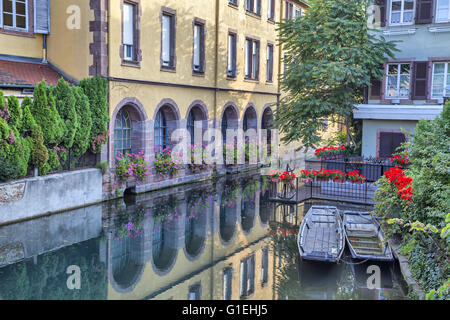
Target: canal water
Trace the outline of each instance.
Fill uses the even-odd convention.
[[[407,293],[396,263],[332,264],[299,261],[296,235],[304,214],[315,202],[311,201],[296,205],[281,205],[268,201],[272,183],[258,174],[246,174],[140,195],[16,224],[0,227],[0,299],[38,300],[43,299],[167,299],[182,300],[189,299],[218,300],[259,299],[263,300],[284,299],[404,299]],[[327,203],[354,210],[369,209],[350,205]]]

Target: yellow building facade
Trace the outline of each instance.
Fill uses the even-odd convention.
[[[86,77],[99,75],[109,80],[110,138],[102,153],[101,160],[109,162],[110,167],[114,166],[116,153],[120,151],[144,152],[150,161],[154,160],[156,148],[174,147],[175,141],[171,141],[171,135],[175,129],[188,128],[192,134],[199,121],[203,130],[212,129],[225,133],[225,129],[268,129],[273,118],[273,111],[281,95],[279,77],[283,70],[282,51],[277,44],[277,24],[281,19],[299,17],[307,7],[305,3],[295,0],[238,0],[188,1],[166,0],[145,1],[141,0],[101,0],[95,1],[73,0],[5,0],[2,9],[2,22],[0,26],[0,59],[31,62],[48,66],[73,83]],[[17,95],[22,87],[16,86]],[[108,182],[115,186],[112,177]],[[20,14],[24,7],[25,16]]]

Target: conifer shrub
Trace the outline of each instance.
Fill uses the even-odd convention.
[[[75,98],[75,106],[76,110],[79,120],[80,125],[78,129],[75,134],[74,141],[72,148],[73,154],[77,157],[79,157],[86,153],[89,148],[90,144],[91,131],[93,123],[92,114],[88,97],[84,93],[82,89],[78,87],[72,87],[73,94]]]
[[[107,94],[108,96],[108,81],[98,76],[96,77],[83,79],[79,85],[83,90],[89,100],[92,114],[93,123],[90,138],[90,148],[92,152],[96,154],[101,152],[101,146],[107,142],[108,134],[108,128],[109,116]]]
[[[49,157],[49,154],[47,149],[44,144],[44,141],[43,134],[40,127],[37,125],[33,128],[32,135],[33,145],[33,149],[31,155],[31,164],[36,168],[40,170],[42,170],[48,161]]]
[[[53,94],[55,101],[56,109],[58,113],[65,125],[65,131],[62,137],[62,143],[66,149],[71,149],[73,145],[76,133],[80,125],[78,119],[76,107],[76,99],[74,95],[74,91],[63,78],[60,78],[55,88],[50,88],[49,91],[50,95]]]
[[[23,117],[22,115],[22,121],[21,125],[19,129],[20,134],[24,137],[28,137],[31,136],[31,133],[33,129],[36,124],[36,122],[31,112],[31,110],[33,103],[30,97],[25,97],[21,105]]]
[[[9,96],[7,102],[10,115],[8,123],[11,126],[18,128],[21,126],[22,118],[22,110],[20,106],[19,100],[14,96]]]

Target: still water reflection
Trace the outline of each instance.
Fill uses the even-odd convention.
[[[402,299],[405,295],[396,266],[392,264],[378,265],[381,276],[380,287],[373,289],[368,281],[371,274],[366,271],[375,264],[351,265],[347,264],[333,265],[299,261],[296,233],[304,215],[312,203],[282,206],[268,201],[271,187],[267,180],[256,174],[235,177],[231,180],[222,179],[129,198],[21,223],[0,228],[0,299],[234,299]],[[81,289],[68,289],[77,281],[66,271],[69,266],[79,267]]]

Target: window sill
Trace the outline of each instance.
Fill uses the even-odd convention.
[[[259,79],[245,78],[244,77],[244,81],[247,82],[255,83],[259,83]]]
[[[261,20],[261,15],[255,13],[250,11],[246,10],[245,14],[246,12],[246,16],[247,15],[255,18]]]
[[[270,80],[266,80],[266,85],[273,85],[273,80],[269,81]]]
[[[140,68],[141,66],[139,61],[123,60],[122,61],[121,65],[125,67],[129,67]]]
[[[269,18],[268,17],[267,22],[271,24],[275,24],[275,20],[273,19]]]
[[[407,29],[397,29],[399,28],[391,29],[387,29],[383,31],[383,35],[395,36],[396,35],[408,35],[415,34],[417,29],[418,28],[411,28],[411,27]],[[401,24],[400,26],[397,27],[401,27]]]
[[[176,72],[176,67],[172,67],[162,66],[160,67],[160,71],[167,72],[177,73]]]
[[[234,9],[239,10],[239,9],[238,5],[234,4],[229,2],[228,5],[230,7]]]
[[[237,81],[237,76],[228,76],[225,78],[229,81]]]
[[[194,71],[193,69],[192,74],[192,76],[201,77],[205,77],[205,72],[203,71]]]
[[[3,27],[4,28],[0,28],[0,34],[3,34],[12,35],[25,37],[34,38],[37,36],[34,33],[27,30],[15,29],[11,29]]]
[[[438,23],[440,24],[435,24],[428,27],[429,32],[434,33],[450,32],[450,23]]]

